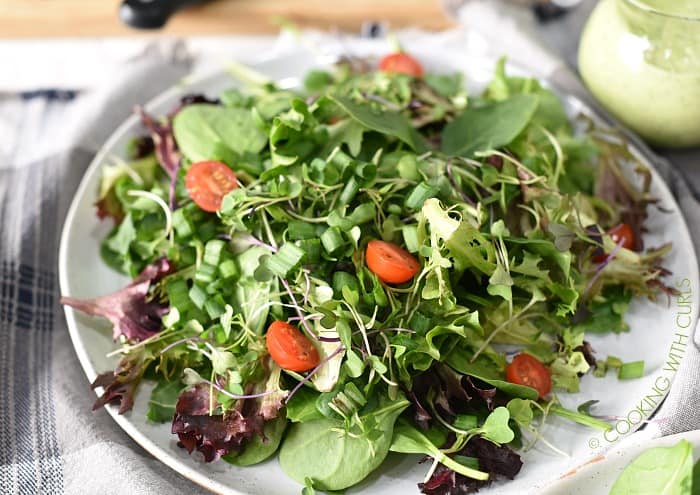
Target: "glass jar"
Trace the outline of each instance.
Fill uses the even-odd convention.
[[[700,0],[601,0],[593,12],[584,30],[579,47],[579,67],[583,80],[598,101],[618,119],[653,145],[668,147],[688,147],[700,145]]]

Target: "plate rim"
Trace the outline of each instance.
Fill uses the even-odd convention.
[[[654,165],[658,159],[643,141],[605,113],[587,102],[572,91],[566,91],[550,78],[536,75],[533,70],[508,62],[507,67],[517,73],[528,74],[542,82],[556,93],[559,98],[567,101],[596,121],[603,122],[621,131],[630,142],[630,150],[651,170],[654,180],[665,195],[670,198],[684,228],[682,234],[688,238],[689,253],[695,261],[692,267],[691,279],[698,280],[698,259],[687,222],[678,203],[669,186]],[[79,201],[86,193],[92,177],[105,162],[110,150],[139,120],[137,115],[132,114],[116,127],[100,147],[83,174],[72,199],[63,224],[59,244],[58,268],[59,274],[59,287],[61,295],[65,295],[70,284],[67,267],[69,238],[79,207]],[[181,476],[212,492],[223,495],[251,495],[218,481],[196,467],[189,465],[139,431],[129,417],[118,414],[118,407],[108,404],[104,407],[116,423],[137,443],[151,455]],[[148,101],[143,107],[149,110],[178,95],[183,87],[206,82],[220,77],[226,73],[225,69],[216,68],[200,73],[193,73],[185,76]],[[98,374],[91,361],[80,334],[75,310],[67,305],[63,307],[71,342],[83,370],[90,382],[94,381]],[[257,61],[245,65],[255,68],[280,59],[290,54],[283,53],[278,55],[258,57]],[[499,58],[488,55],[475,55],[471,58],[477,63],[494,62]],[[538,489],[548,488],[559,482],[561,478],[546,481]],[[602,453],[592,454],[583,460],[615,451],[614,444]],[[699,316],[696,310],[691,328],[697,325]],[[696,291],[693,296],[696,300],[700,291]],[[652,414],[657,412],[663,401],[654,410]],[[465,74],[465,69],[460,65],[459,70]],[[666,398],[670,390],[670,385],[664,396]],[[635,433],[630,431],[627,438]],[[98,390],[93,390],[98,397]],[[675,373],[671,384],[675,381]]]
[[[614,470],[616,462],[623,458],[627,460],[622,469],[626,468],[638,456],[650,449],[658,447],[668,447],[682,440],[690,441],[694,450],[700,449],[700,429],[696,429],[652,438],[640,438],[634,442],[630,442],[618,448],[614,448],[589,461],[578,465],[554,480],[542,488],[541,495],[562,495],[559,486],[574,483],[587,482],[591,477],[591,471],[609,466]]]

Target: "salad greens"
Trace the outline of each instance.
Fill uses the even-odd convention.
[[[115,226],[101,245],[104,262],[135,280],[118,293],[87,300],[64,297],[62,303],[111,320],[122,358],[116,370],[101,374],[92,386],[103,388],[95,407],[115,402],[123,413],[132,407],[134,390],[142,379],[156,380],[147,411],[151,422],[170,422],[182,448],[200,452],[208,462],[220,459],[243,467],[278,454],[282,468],[308,492],[344,489],[361,481],[381,465],[389,451],[426,455],[434,460],[420,489],[427,494],[472,493],[497,478],[514,478],[523,464],[514,449],[542,440],[539,428],[552,414],[596,428],[610,427],[584,410],[570,411],[558,404],[557,393],[575,392],[591,370],[619,369],[621,378],[640,376],[644,363],[616,364],[595,358],[584,332],[628,332],[624,317],[631,298],[673,291],[663,283],[662,259],[671,245],[644,250],[641,236],[647,208],[656,201],[649,193],[648,171],[635,161],[621,137],[590,125],[575,134],[558,97],[532,79],[508,77],[502,61],[484,94],[467,94],[460,74],[413,75],[372,70],[366,61],[347,60],[330,70],[309,73],[304,90],[282,90],[259,75],[250,87],[229,89],[213,100],[192,94],[161,120],[140,111],[148,135],[133,140],[128,163],[105,167],[97,205],[100,216],[114,218]],[[515,369],[515,353],[525,353],[534,370]],[[627,177],[636,171],[644,179],[640,190]],[[281,360],[296,345],[290,366]],[[609,229],[625,224],[625,238]],[[369,241],[385,250],[377,259]]]
[[[700,463],[693,464],[693,447],[687,440],[682,440],[672,447],[658,447],[647,450],[634,459],[624,470],[616,480],[609,495],[635,494],[642,495],[693,495],[700,492],[700,487],[696,486],[696,473],[700,471]]]

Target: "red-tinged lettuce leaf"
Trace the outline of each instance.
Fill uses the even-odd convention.
[[[147,266],[130,285],[114,293],[92,299],[79,299],[71,297],[61,297],[61,303],[72,307],[85,313],[106,318],[113,323],[113,336],[115,340],[123,334],[129,341],[143,340],[162,330],[162,318],[168,309],[168,305],[155,300],[148,300],[148,295],[151,284],[158,281],[173,270],[172,264],[164,257],[152,264]]]
[[[211,100],[200,94],[189,94],[182,97],[179,104],[168,115],[165,119],[159,120],[150,115],[141,107],[136,107],[136,112],[140,116],[142,123],[149,132],[157,158],[161,166],[171,179],[175,178],[180,166],[181,155],[174,137],[172,125],[173,118],[185,107],[194,104],[206,103],[209,104],[218,104],[219,100]]]
[[[99,199],[95,204],[96,212],[97,216],[100,220],[104,220],[106,218],[112,218],[117,225],[123,221],[124,217],[124,212],[120,203],[114,194],[109,194]]]
[[[114,404],[119,404],[119,414],[122,414],[132,409],[134,401],[134,392],[148,366],[154,358],[147,356],[144,351],[130,354],[124,357],[114,371],[100,374],[90,386],[94,389],[101,386],[104,389],[102,394],[93,405],[93,411],[98,409],[109,403]]]
[[[471,376],[459,374],[447,366],[438,365],[414,378],[412,390],[406,393],[412,404],[413,418],[415,424],[423,430],[429,429],[433,418],[429,410],[432,403],[441,413],[453,417],[461,413],[476,411],[485,407],[491,411],[499,402],[496,388]]]
[[[473,377],[467,375],[462,377],[461,382],[462,385],[469,395],[480,397],[485,403],[489,411],[493,411],[494,407],[497,390],[496,388],[487,384]]]
[[[470,440],[459,454],[464,456],[478,459],[479,465],[479,470],[489,472],[490,478],[486,481],[481,481],[466,477],[453,471],[441,464],[437,468],[427,482],[418,485],[422,493],[429,495],[464,495],[477,492],[481,488],[487,486],[494,480],[501,478],[513,479],[519,472],[522,466],[520,456],[507,446],[499,446],[487,440],[478,437]]]
[[[574,350],[582,353],[586,362],[593,368],[597,367],[597,361],[595,357],[595,351],[590,343],[590,342],[584,340],[581,346],[579,346],[573,349]]]
[[[150,115],[141,107],[136,107],[136,111],[139,115],[143,124],[149,132],[155,146],[155,153],[159,163],[170,178],[176,177],[180,164],[180,155],[174,138],[170,119],[160,121]]]
[[[429,495],[464,495],[477,492],[482,487],[487,485],[487,482],[477,480],[463,476],[440,464],[435,470],[430,478],[424,483],[419,483],[418,486],[422,493]]]
[[[125,180],[132,181],[135,175],[142,180],[138,187],[147,190],[151,188],[156,178],[156,173],[159,166],[156,157],[151,153],[134,159],[128,163],[119,163],[102,166],[98,200],[95,204],[97,211],[97,215],[101,220],[108,217],[114,219],[115,224],[119,224],[124,220],[125,212],[116,191],[120,182]],[[134,153],[141,153],[147,150],[147,145],[134,144],[137,149]],[[135,142],[142,142],[152,143],[151,139],[139,138]]]
[[[206,384],[199,384],[193,388],[185,391],[180,396],[177,403],[171,431],[178,436],[180,445],[190,453],[196,450],[202,453],[206,462],[216,461],[222,456],[232,452],[240,452],[246,442],[256,435],[262,435],[265,421],[262,415],[253,407],[253,411],[246,411],[248,403],[255,404],[251,401],[240,401],[241,407],[222,414],[209,415],[211,399],[216,408],[216,401],[210,398],[210,387]]]
[[[504,477],[512,480],[519,472],[523,464],[519,455],[510,448],[504,445],[500,446],[481,438],[477,437],[468,442],[461,454],[468,457],[474,457],[479,459],[479,466],[481,470],[489,472],[493,478],[500,478]]]

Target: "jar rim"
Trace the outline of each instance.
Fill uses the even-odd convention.
[[[642,0],[621,0],[625,3],[646,13],[665,17],[678,20],[694,22],[700,22],[700,15],[688,15],[665,12],[646,3]]]

